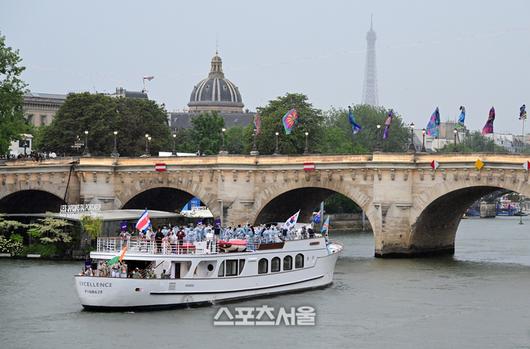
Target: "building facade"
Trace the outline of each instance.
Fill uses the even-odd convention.
[[[30,92],[24,95],[23,108],[24,115],[27,121],[34,126],[39,126],[50,125],[55,115],[61,106],[65,102],[67,95],[63,94],[35,93]]]

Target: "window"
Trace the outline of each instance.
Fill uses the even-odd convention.
[[[268,260],[265,258],[263,258],[259,260],[258,265],[258,274],[264,274],[268,272]]]
[[[33,121],[34,115],[32,114],[28,114],[27,116],[27,120],[29,124],[33,124],[34,120]]]
[[[238,274],[238,260],[226,260],[226,269],[225,276],[237,276]]]
[[[40,115],[41,122],[40,125],[46,125],[47,119],[47,115],[41,114],[43,115]]]
[[[292,257],[290,256],[285,256],[283,262],[283,270],[292,270]]]
[[[274,257],[271,261],[271,272],[279,272],[280,270],[280,258],[276,257]]]
[[[303,268],[304,266],[304,258],[303,254],[297,254],[295,258],[295,268]]]
[[[241,274],[245,264],[245,260],[243,259],[239,259],[239,275]]]
[[[218,277],[223,277],[224,275],[224,270],[225,262],[223,261],[220,266],[219,269],[218,273]]]

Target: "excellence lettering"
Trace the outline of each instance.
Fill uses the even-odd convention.
[[[112,287],[112,283],[110,282],[95,282],[83,281],[79,281],[79,284],[80,286],[98,288],[110,288]]]

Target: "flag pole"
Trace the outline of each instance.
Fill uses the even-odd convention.
[[[525,149],[525,136],[524,132],[525,126],[525,118],[522,118],[522,143],[523,141],[522,149],[522,153],[524,153]]]

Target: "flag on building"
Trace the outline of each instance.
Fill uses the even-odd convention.
[[[151,226],[151,222],[149,216],[147,208],[142,214],[138,220],[135,227],[136,227],[136,229],[140,231],[144,231],[145,230]]]
[[[440,117],[439,109],[437,106],[435,110],[432,114],[426,128],[426,134],[432,137],[439,137],[439,133]]]
[[[282,117],[282,121],[285,131],[285,132],[288,136],[292,131],[293,129],[296,125],[298,121],[299,115],[296,109],[291,109]]]
[[[260,113],[256,113],[254,117],[254,124],[255,134],[258,135],[260,134],[261,128],[261,118],[259,114]]]
[[[530,168],[530,161],[526,161],[523,165],[523,168],[528,171]]]
[[[485,165],[485,163],[479,159],[477,159],[475,163],[475,167],[477,170],[481,170]]]
[[[329,214],[326,219],[322,225],[321,229],[321,233],[327,235],[329,231],[329,221],[330,219]]]
[[[460,106],[460,114],[458,120],[458,122],[456,126],[458,128],[464,128],[465,126],[465,119],[466,113],[465,108],[464,106]]]
[[[352,128],[353,135],[354,134],[356,134],[362,130],[361,126],[360,125],[356,123],[355,117],[352,110],[351,106],[348,106],[349,111],[348,114],[348,120]]]
[[[432,169],[435,170],[440,166],[439,162],[435,160],[431,161],[431,165],[430,163]]]
[[[391,108],[388,113],[387,117],[385,121],[385,126],[383,134],[383,139],[387,139],[389,136],[389,130],[393,120],[394,114],[393,110]]]
[[[283,225],[283,228],[289,230],[295,226],[297,222],[299,216],[300,210],[286,220],[288,221],[286,221]]]
[[[488,134],[492,134],[494,131],[495,110],[493,106],[492,107],[489,112],[488,120],[482,130],[482,135]]]
[[[146,80],[150,81],[154,79],[154,76],[144,76],[143,79]]]
[[[522,120],[526,120],[527,116],[526,107],[524,103],[520,108],[520,112],[519,119]]]

